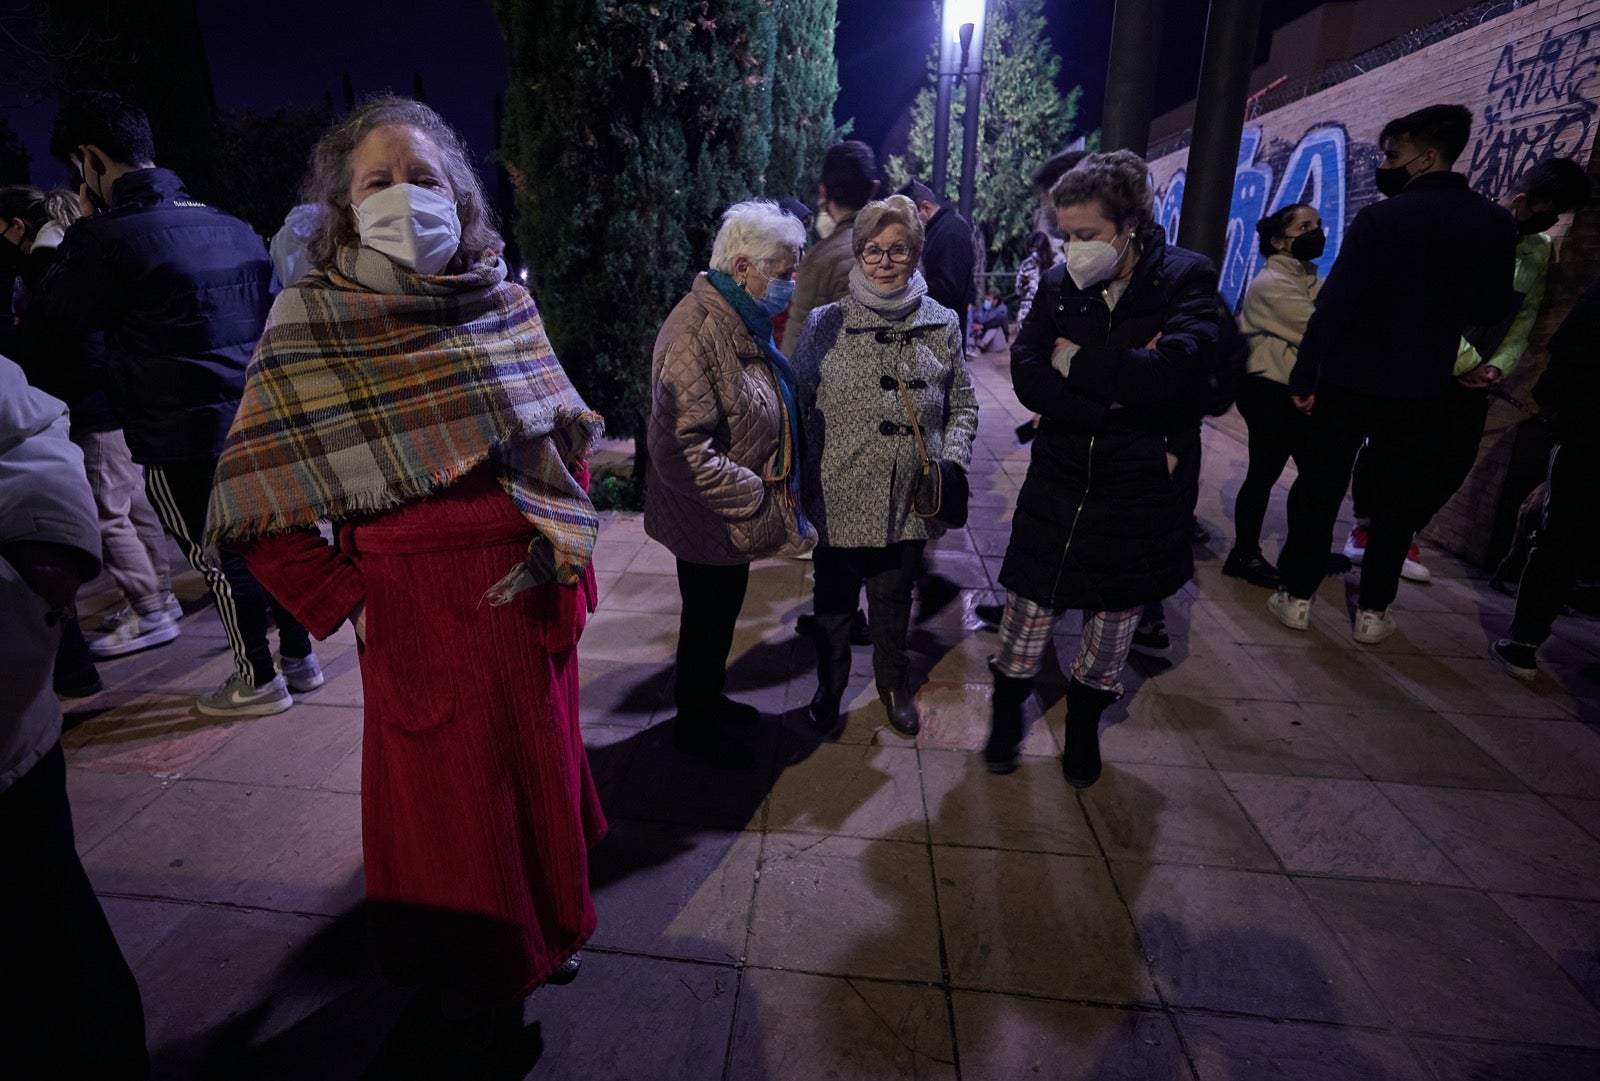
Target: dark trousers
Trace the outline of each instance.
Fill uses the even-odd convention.
[[[1423,502],[1422,528],[1435,516],[1460,488],[1476,463],[1486,423],[1489,400],[1488,391],[1471,389],[1454,382],[1439,404],[1438,440]],[[1368,517],[1377,466],[1373,456],[1364,449],[1356,459],[1351,486],[1353,513],[1358,517]]]
[[[1548,493],[1542,521],[1521,579],[1514,616],[1507,635],[1515,642],[1536,646],[1546,641],[1574,580],[1581,551],[1593,545],[1600,527],[1600,500],[1595,497],[1600,474],[1600,442],[1568,443],[1559,444],[1551,454],[1548,478]]]
[[[814,607],[820,623],[824,618],[854,615],[863,584],[867,591],[869,629],[873,644],[873,668],[878,689],[885,692],[905,686],[909,666],[907,644],[912,603],[912,588],[922,568],[925,541],[903,541],[881,548],[853,548],[819,547],[814,552]]]
[[[179,541],[191,566],[203,575],[213,597],[239,671],[257,687],[274,678],[275,670],[267,632],[270,613],[278,628],[281,654],[295,659],[312,653],[311,639],[305,628],[259,585],[239,556],[227,548],[221,551],[217,567],[207,562],[202,553],[205,520],[216,463],[209,461],[151,466],[146,469],[146,490],[164,528]]]
[[[1272,490],[1291,457],[1299,463],[1309,431],[1310,419],[1295,409],[1286,386],[1259,375],[1251,375],[1241,380],[1237,395],[1237,407],[1248,428],[1248,468],[1235,501],[1236,549],[1247,552],[1259,551],[1261,531]]]
[[[5,983],[12,989],[11,1004],[0,1010],[0,1037],[6,1077],[45,1079],[136,1079],[148,1077],[144,1016],[139,991],[76,852],[65,782],[65,758],[58,742],[26,775],[0,794],[0,853],[4,854],[6,877],[0,888],[0,928],[5,929]]]
[[[1371,518],[1360,586],[1360,607],[1383,611],[1393,602],[1412,535],[1424,524],[1436,482],[1441,399],[1399,399],[1359,393],[1325,383],[1319,385],[1300,474],[1289,495],[1289,533],[1278,564],[1283,587],[1292,597],[1311,598],[1324,575],[1334,524],[1358,454],[1365,440],[1372,467],[1367,511]]]
[[[749,564],[721,565],[700,564],[677,559],[677,575],[681,601],[680,633],[677,652],[674,697],[679,716],[710,721],[709,710],[724,690],[728,657],[731,649],[737,618],[744,602],[749,578]]]

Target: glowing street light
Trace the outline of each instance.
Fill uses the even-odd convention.
[[[941,197],[945,196],[951,102],[956,76],[965,76],[967,85],[961,190],[959,205],[961,214],[971,220],[979,106],[983,73],[984,32],[988,0],[943,0],[935,114],[933,186]]]

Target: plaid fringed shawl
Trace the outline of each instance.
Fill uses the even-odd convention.
[[[598,529],[598,517],[571,468],[600,434],[602,419],[581,400],[551,350],[534,303],[524,290],[507,283],[504,263],[480,264],[462,275],[421,277],[372,250],[348,246],[338,251],[333,268],[309,276],[278,296],[247,373],[245,392],[219,462],[208,512],[206,547],[375,512],[429,496],[486,461],[493,461],[502,486],[538,532],[525,561],[489,590],[495,604],[541,581],[576,582],[588,564]]]

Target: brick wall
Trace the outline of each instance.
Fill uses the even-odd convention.
[[[1600,166],[1593,153],[1600,116],[1600,0],[1546,0],[1526,6],[1251,121],[1241,142],[1222,276],[1223,291],[1235,304],[1262,261],[1255,244],[1254,222],[1286,203],[1307,202],[1319,208],[1329,233],[1327,252],[1319,262],[1324,272],[1331,266],[1353,214],[1377,198],[1371,174],[1379,156],[1375,140],[1385,121],[1428,104],[1457,101],[1475,111],[1473,138],[1457,166],[1485,196],[1500,198],[1525,166],[1553,153],[1579,160],[1600,181]],[[1424,535],[1431,541],[1481,565],[1503,553],[1516,506],[1539,479],[1548,443],[1540,425],[1526,412],[1495,401],[1475,471]],[[1557,229],[1558,255],[1529,354],[1507,384],[1507,391],[1524,402],[1546,359],[1541,346],[1582,288],[1600,272],[1600,206],[1591,206],[1564,235]],[[1189,152],[1187,148],[1150,162],[1159,218],[1175,237]]]

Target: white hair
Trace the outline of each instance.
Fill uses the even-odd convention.
[[[731,273],[736,259],[742,255],[763,266],[792,255],[805,244],[805,227],[795,218],[786,212],[773,200],[758,199],[735,204],[724,213],[721,225],[714,241],[710,263],[711,269]]]

